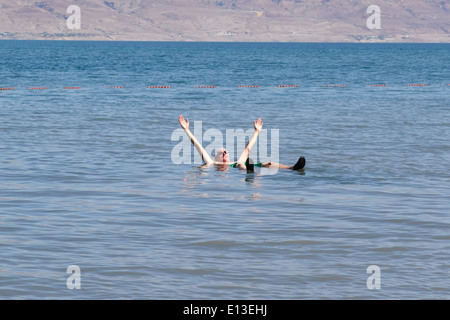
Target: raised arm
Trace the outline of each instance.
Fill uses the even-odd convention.
[[[238,163],[245,163],[247,159],[249,156],[251,150],[257,140],[259,134],[262,128],[263,124],[262,120],[259,117],[258,120],[254,122],[254,126],[255,130],[248,143],[246,147],[240,156],[237,162]]]
[[[199,153],[206,164],[213,164],[214,162],[210,156],[205,150],[196,138],[192,133],[189,128],[189,122],[188,118],[184,119],[183,115],[179,115],[179,122],[181,126],[184,130]]]

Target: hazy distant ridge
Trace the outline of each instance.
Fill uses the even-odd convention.
[[[181,41],[287,41],[302,42],[331,41],[335,42],[358,41],[433,42],[450,42],[450,1],[415,0],[401,1],[379,0],[362,1],[344,0],[157,0],[112,1],[94,0],[65,1],[61,0],[33,1],[12,1],[0,0],[0,39],[51,39]],[[366,11],[371,4],[377,4],[381,10],[381,29],[369,30],[365,24],[370,15]],[[81,10],[81,30],[71,30],[67,28],[66,22],[71,13],[66,12],[68,5],[78,5]]]

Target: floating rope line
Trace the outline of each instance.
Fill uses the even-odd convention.
[[[408,84],[394,84],[394,86],[422,87],[433,86],[425,83],[410,83]],[[169,85],[150,85],[146,88],[159,89],[164,89],[173,88]],[[289,84],[281,85],[282,84],[274,86],[280,88],[297,88],[302,87],[299,85]],[[385,84],[381,83],[382,84],[361,84],[361,86],[372,87],[387,87],[392,85]],[[348,87],[348,84],[324,84],[319,87]],[[190,88],[216,88],[219,86],[213,85],[194,85]],[[260,88],[260,85],[238,85],[235,87],[242,88]],[[32,90],[45,90],[50,88],[48,87],[27,87],[23,89]],[[120,86],[104,86],[103,88],[121,89],[125,89],[130,87]],[[69,87],[62,87],[66,90],[82,89],[85,87],[77,86],[73,86]],[[14,90],[18,89],[15,87],[0,87],[0,91]],[[443,87],[446,86],[450,86],[450,84],[440,84],[434,85],[437,86]],[[305,89],[309,86],[301,86]],[[264,86],[268,88],[272,86]],[[351,85],[355,88],[357,86]],[[230,88],[230,86],[227,87]]]

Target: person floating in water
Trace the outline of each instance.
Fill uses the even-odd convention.
[[[305,168],[306,161],[304,157],[300,157],[295,165],[291,166],[286,165],[270,161],[270,162],[254,164],[252,160],[249,157],[250,152],[258,137],[263,125],[262,119],[258,118],[254,123],[254,128],[255,130],[244,150],[236,162],[230,163],[229,154],[225,148],[221,148],[217,150],[214,161],[189,129],[189,122],[188,118],[184,119],[183,115],[179,115],[179,123],[186,133],[201,156],[206,165],[214,165],[235,167],[248,170],[246,172],[253,172],[254,166],[258,166],[272,168],[286,169],[299,170]]]

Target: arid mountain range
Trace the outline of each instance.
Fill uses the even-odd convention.
[[[450,0],[291,0],[109,0],[75,0],[67,1],[59,0],[15,1],[0,0],[0,39],[48,39],[79,40],[164,41],[246,41],[318,42],[450,42]],[[374,13],[366,11],[371,4],[380,7],[379,29],[369,29],[367,21]],[[80,29],[69,29],[67,22],[73,18],[74,11],[67,13],[67,9],[71,4],[80,7]]]

